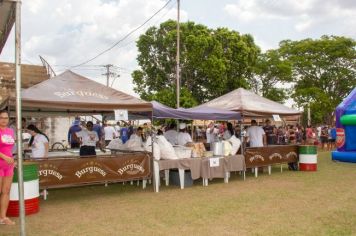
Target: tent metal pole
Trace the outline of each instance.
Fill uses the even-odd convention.
[[[154,160],[155,162],[154,153],[154,144],[153,146],[156,137],[155,136],[153,129],[154,126],[153,121],[153,110],[151,113],[151,135],[152,151],[152,157],[151,164],[152,178],[153,188],[154,192],[158,192],[158,189],[156,189],[156,184],[155,179],[156,181],[155,171],[155,167]]]
[[[177,40],[176,65],[176,88],[177,110],[180,106],[180,0],[177,0]]]
[[[240,130],[241,146],[241,154],[244,155],[244,143],[243,128],[243,122],[244,120],[243,115],[240,123]]]
[[[19,200],[20,230],[20,236],[26,236],[25,225],[25,217],[24,194],[23,169],[22,141],[22,124],[21,89],[21,1],[16,1],[15,26],[15,57],[16,79],[16,105],[17,129],[16,127],[17,135],[17,144],[18,176],[18,182]]]

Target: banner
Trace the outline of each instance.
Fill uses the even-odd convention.
[[[117,182],[144,179],[148,179],[151,175],[151,158],[149,154],[143,153],[135,153],[133,154],[122,154],[115,156],[105,156],[85,158],[73,158],[73,157],[53,159],[47,159],[37,160],[39,167],[39,175],[40,189],[80,185],[94,183]]]
[[[245,160],[246,168],[261,167],[276,164],[283,163],[287,163],[298,162],[298,145],[273,145],[273,146],[246,148],[245,153]]]

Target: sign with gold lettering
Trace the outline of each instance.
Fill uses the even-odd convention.
[[[284,163],[290,163],[298,161],[298,145],[272,145],[274,146],[256,147],[250,147],[246,148],[245,153],[245,162],[247,168],[257,167],[261,167],[275,164]]]
[[[40,188],[50,188],[81,185],[85,184],[105,182],[120,182],[133,180],[146,179],[150,178],[151,174],[151,156],[147,153],[130,153],[128,154],[120,154],[116,156],[105,156],[85,158],[76,157],[58,158],[54,158],[35,160],[39,165],[39,172]]]

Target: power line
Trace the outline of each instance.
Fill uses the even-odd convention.
[[[176,2],[173,2],[166,12],[152,24],[152,26],[156,25],[159,21],[165,17],[176,4]],[[135,38],[125,44],[118,47],[118,48],[122,48],[127,46],[135,42],[137,41],[135,40],[139,37],[133,37]]]
[[[131,31],[126,35],[110,47],[107,49],[103,51],[94,57],[77,65],[70,67],[70,69],[81,66],[90,62],[94,60],[100,56],[111,50],[135,32],[141,28],[147,23],[164,9],[172,0],[168,0],[165,5],[156,12],[144,22],[142,24]]]

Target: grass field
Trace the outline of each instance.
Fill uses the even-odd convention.
[[[128,185],[114,184],[107,186],[96,186],[65,189],[51,190],[47,201],[42,201],[40,213],[26,218],[28,235],[209,235],[356,235],[356,164],[336,163],[331,161],[329,152],[319,153],[318,172],[296,172],[288,171],[286,165],[282,174],[279,170],[279,166],[272,168],[272,175],[262,174],[256,179],[250,173],[244,182],[239,175],[232,174],[232,178],[228,184],[224,184],[222,180],[213,180],[208,187],[203,187],[199,181],[192,187],[181,190],[177,187],[173,186],[168,187],[162,186],[160,193],[153,193],[151,184],[145,191],[140,187]],[[18,235],[18,227],[0,226],[0,235]]]

